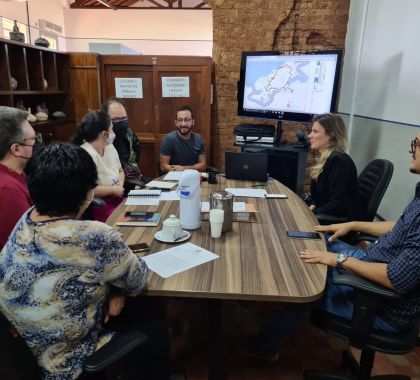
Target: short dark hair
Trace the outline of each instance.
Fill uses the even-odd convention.
[[[91,111],[84,115],[82,120],[76,127],[75,134],[73,138],[73,142],[78,145],[82,145],[85,141],[90,142],[96,140],[100,133],[104,131],[108,131],[111,122],[110,118],[106,112],[96,111]]]
[[[187,105],[182,105],[184,106],[177,107],[176,112],[177,115],[179,113],[177,112],[184,111],[190,111],[191,115],[191,118],[194,119],[193,112],[191,107]]]
[[[40,148],[38,152],[29,161],[25,169],[27,183],[30,195],[37,210],[41,215],[56,216],[73,215],[77,213],[85,200],[89,190],[94,189],[97,185],[97,171],[95,163],[89,154],[82,148],[69,143],[52,143],[48,145]]]
[[[15,108],[8,107],[4,106],[0,106],[0,159],[3,159],[9,151],[11,145],[17,142],[23,142],[25,136],[22,128],[22,124],[27,118],[28,113]]]
[[[113,103],[117,103],[123,106],[126,112],[127,112],[127,108],[126,105],[122,99],[115,97],[110,97],[104,101],[100,107],[100,111],[106,113],[108,113],[110,105]]]

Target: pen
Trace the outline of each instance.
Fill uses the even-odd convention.
[[[254,188],[261,187],[267,187],[267,184],[256,184],[251,186]]]

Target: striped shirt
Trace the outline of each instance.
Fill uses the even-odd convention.
[[[419,319],[420,315],[420,181],[416,187],[416,194],[414,200],[408,205],[392,230],[379,238],[375,243],[368,246],[364,260],[370,262],[387,263],[387,274],[389,279],[396,291],[402,295],[402,298],[396,301],[388,301],[381,304],[378,309],[378,314],[391,325],[400,330],[406,329]]]

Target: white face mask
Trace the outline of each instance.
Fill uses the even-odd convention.
[[[109,134],[106,140],[108,144],[113,144],[113,142],[116,136],[113,132],[109,132]]]

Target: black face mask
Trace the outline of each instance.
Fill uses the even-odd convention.
[[[128,121],[126,120],[120,120],[122,121],[114,122],[113,123],[113,132],[119,137],[123,137],[126,135],[128,128]]]
[[[20,157],[28,160],[35,155],[38,154],[41,149],[41,148],[45,147],[45,145],[42,141],[38,140],[36,140],[34,144],[30,147],[32,147],[32,153],[31,157],[24,156],[20,156]],[[21,144],[27,146],[29,145],[23,144]]]

